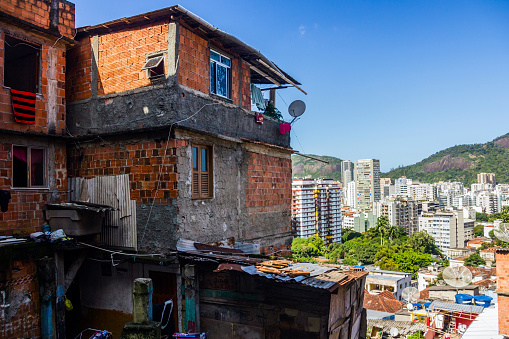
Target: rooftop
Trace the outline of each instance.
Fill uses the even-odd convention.
[[[364,308],[371,310],[390,313],[394,313],[399,310],[403,308],[403,303],[395,299],[392,293],[385,291],[377,295],[370,294],[369,292],[365,290],[364,295]]]

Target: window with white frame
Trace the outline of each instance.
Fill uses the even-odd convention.
[[[157,54],[149,56],[148,56],[144,65],[141,69],[142,70],[147,70],[147,77],[150,79],[154,79],[162,77],[165,75],[165,71],[164,56],[163,54]]]
[[[46,187],[46,174],[47,170],[46,149],[38,147],[20,146],[13,146],[12,151],[12,187],[17,188],[27,188]]]
[[[210,92],[219,96],[230,99],[231,97],[231,59],[215,51],[210,50]]]

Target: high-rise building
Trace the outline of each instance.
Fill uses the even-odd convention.
[[[292,183],[292,221],[297,237],[306,238],[318,234],[325,244],[329,244],[341,241],[341,229],[342,225],[341,210],[341,189],[338,182],[328,179],[294,179]]]
[[[422,204],[407,197],[401,196],[397,196],[375,203],[375,212],[377,217],[383,216],[387,216],[391,226],[396,226],[403,227],[409,236],[418,231],[418,219],[422,209]]]
[[[347,187],[349,182],[353,181],[354,177],[353,179],[354,169],[353,162],[349,160],[345,160],[341,162],[341,173],[342,179],[343,189]]]
[[[494,187],[496,184],[496,177],[495,173],[478,173],[477,177],[478,183],[483,184],[488,183],[493,185]]]
[[[454,211],[452,212],[445,212],[427,213],[423,212],[419,219],[419,231],[425,231],[433,237],[437,246],[443,251],[445,251],[449,248],[461,248],[465,247],[465,242],[473,238],[473,234],[474,220],[464,219],[463,215],[463,211]]]
[[[354,170],[354,180],[356,184],[355,208],[361,211],[372,211],[374,202],[379,201],[381,196],[380,191],[380,167],[379,160],[373,159],[364,159],[355,161]]]

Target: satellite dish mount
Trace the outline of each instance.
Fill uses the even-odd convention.
[[[297,118],[303,114],[306,108],[306,107],[305,103],[301,100],[296,100],[292,102],[288,108],[288,113],[293,117],[294,117],[292,121],[289,123],[293,123]]]

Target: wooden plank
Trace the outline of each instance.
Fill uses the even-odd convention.
[[[64,291],[65,294],[75,277],[85,258],[86,258],[87,250],[82,250],[79,257],[74,261],[73,262],[65,274],[63,287]]]

